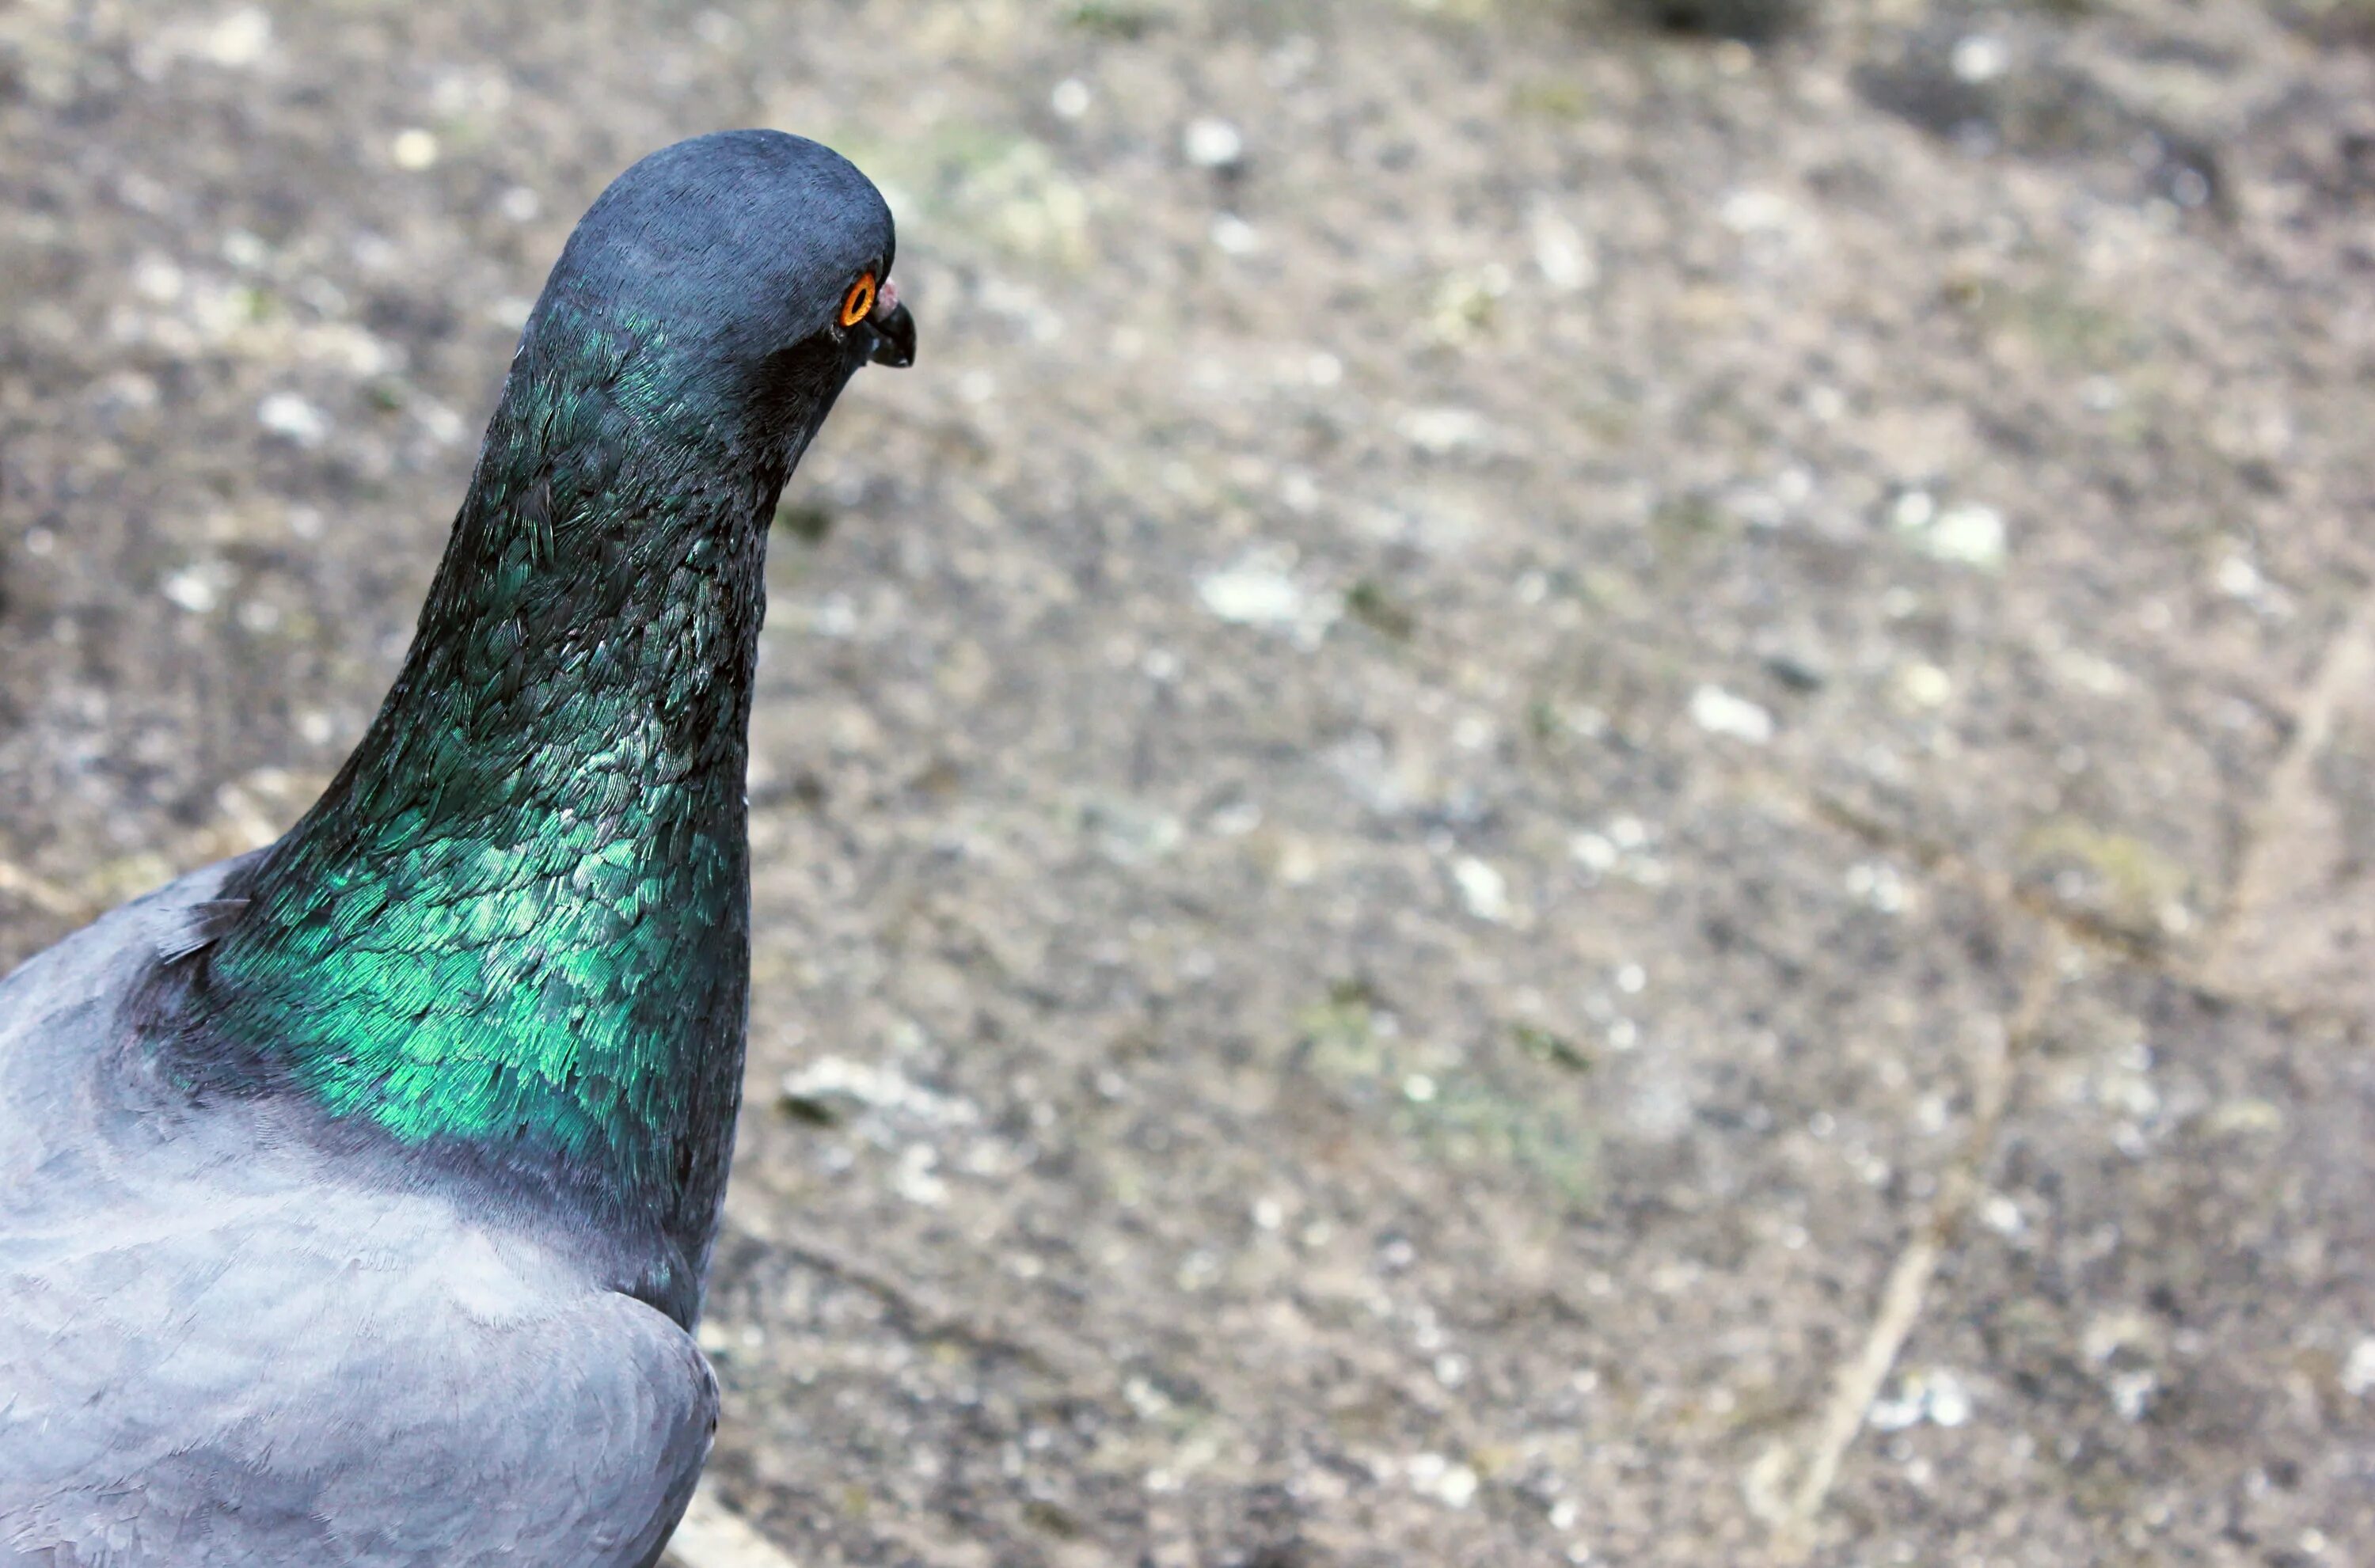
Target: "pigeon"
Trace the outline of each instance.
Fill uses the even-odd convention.
[[[650,1568],[686,1505],[715,1427],[717,1388],[694,1338],[739,1101],[750,982],[746,743],[769,524],[786,480],[858,368],[913,363],[916,327],[892,282],[893,219],[876,186],[835,151],[782,132],[738,130],[679,142],[620,174],[576,226],[526,323],[407,658],[377,717],[320,799],[282,839],[115,909],[0,979],[0,1562],[59,1567]]]

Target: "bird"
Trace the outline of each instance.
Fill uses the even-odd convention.
[[[0,979],[0,1563],[52,1567],[650,1568],[687,1503],[716,1425],[717,1385],[694,1337],[730,1159],[748,1026],[750,897],[745,776],[766,533],[786,479],[858,369],[914,362],[916,325],[892,278],[895,225],[877,186],[838,152],[778,130],[733,130],[675,143],[620,173],[575,226],[526,324],[406,658],[374,720],[317,802],[275,843],[190,874],[101,916]]]

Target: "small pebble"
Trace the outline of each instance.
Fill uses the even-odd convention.
[[[166,597],[180,607],[194,614],[204,614],[215,608],[219,602],[221,569],[214,563],[200,563],[171,574],[162,581],[161,591]]]
[[[1453,865],[1453,875],[1470,914],[1479,919],[1496,924],[1507,923],[1512,913],[1506,878],[1496,867],[1476,857],[1463,856]]]
[[[131,279],[134,289],[143,297],[160,305],[172,303],[182,296],[185,280],[181,268],[161,254],[143,257],[134,267]]]
[[[261,9],[249,7],[230,13],[214,24],[204,39],[203,54],[216,65],[235,69],[251,65],[262,59],[272,39],[271,18]]]
[[[1718,210],[1719,220],[1735,232],[1744,234],[1777,231],[1786,229],[1793,219],[1794,210],[1788,199],[1774,192],[1754,189],[1735,191],[1723,200]]]
[[[425,171],[436,163],[440,155],[439,142],[432,133],[419,127],[408,127],[398,132],[390,142],[390,156],[396,167],[407,171]]]
[[[1397,421],[1398,432],[1422,452],[1437,456],[1484,447],[1490,439],[1492,427],[1483,415],[1474,409],[1440,406],[1411,409]]]
[[[1211,234],[1213,244],[1226,254],[1236,256],[1249,255],[1261,249],[1261,241],[1258,230],[1249,223],[1235,215],[1223,213],[1213,219]]]
[[[1950,66],[1956,77],[1966,84],[1979,85],[2003,76],[2010,66],[2010,52],[2003,40],[1989,34],[1971,34],[1957,41],[1950,53]]]
[[[1208,610],[1222,619],[1237,625],[1282,626],[1294,624],[1305,613],[1307,596],[1283,568],[1284,563],[1273,552],[1258,552],[1233,566],[1203,576],[1198,583],[1199,595]]]
[[[2016,1200],[2000,1193],[1987,1195],[1979,1206],[1978,1212],[1982,1223],[1997,1234],[2008,1237],[2018,1236],[2025,1228],[2025,1220]]]
[[[2006,553],[2006,527],[2003,514],[1991,506],[1963,502],[1940,513],[1926,533],[1925,548],[1934,559],[1989,570],[2002,565]]]
[[[1942,1371],[1932,1373],[1929,1377],[1925,1401],[1929,1420],[1937,1426],[1949,1429],[1960,1427],[1969,1420],[1972,1410],[1971,1398],[1962,1383],[1950,1373]]]
[[[1535,214],[1532,225],[1536,265],[1546,283],[1556,292],[1572,293],[1589,288],[1597,279],[1598,270],[1586,239],[1572,222],[1547,208]]]
[[[1759,745],[1766,744],[1773,738],[1775,724],[1769,713],[1760,705],[1712,684],[1697,687],[1690,700],[1690,714],[1696,725],[1708,733]]]
[[[2344,1391],[2355,1397],[2363,1397],[2375,1390],[2375,1337],[2361,1338],[2352,1348],[2341,1372],[2339,1381]]]
[[[1449,1462],[1441,1455],[1423,1453],[1412,1456],[1407,1465],[1407,1472],[1415,1490],[1456,1509],[1465,1509],[1472,1501],[1479,1487],[1479,1477],[1469,1465]]]
[[[219,248],[222,257],[232,265],[245,270],[262,267],[270,258],[270,249],[260,237],[248,230],[234,229],[223,234]]]
[[[1930,663],[1917,663],[1907,667],[1900,677],[1900,688],[1908,701],[1922,708],[1936,708],[1944,705],[1951,698],[1953,691],[1952,680],[1945,671]]]
[[[2221,560],[2212,573],[2214,584],[2220,593],[2234,598],[2247,599],[2256,596],[2263,585],[2263,576],[2251,561],[2239,555],[2229,555]]]
[[[268,431],[305,447],[317,446],[329,433],[330,421],[326,414],[297,393],[283,391],[268,395],[258,404],[257,416],[260,424]]]
[[[1245,142],[1242,135],[1235,125],[1224,120],[1213,117],[1203,117],[1191,122],[1183,136],[1183,150],[1189,162],[1198,167],[1216,171],[1225,171],[1240,166],[1245,155]]]

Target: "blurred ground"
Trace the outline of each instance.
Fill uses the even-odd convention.
[[[632,157],[685,133],[762,122],[833,140],[892,189],[922,365],[862,378],[786,501],[754,740],[758,944],[750,1102],[706,1338],[729,1393],[717,1492],[809,1566],[2311,1562],[2375,1562],[2375,61],[2364,4],[1826,5],[1756,49],[1551,3],[725,4],[198,6],[18,0],[0,29],[0,962],[19,959],[112,902],[284,827],[356,737],[398,658],[526,304],[580,207]]]

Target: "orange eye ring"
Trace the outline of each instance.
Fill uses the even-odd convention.
[[[869,271],[861,276],[849,289],[843,301],[840,314],[840,324],[845,328],[855,326],[870,316],[877,296],[877,281],[873,272]]]

